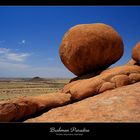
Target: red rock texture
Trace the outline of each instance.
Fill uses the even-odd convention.
[[[52,109],[49,111],[38,117],[26,120],[25,122],[140,122],[140,82],[136,83],[135,84],[117,88],[113,90],[107,91],[102,94],[87,98],[81,101],[71,104],[65,106]]]
[[[32,97],[25,97],[14,100],[0,102],[0,122],[3,122],[16,121],[20,119],[22,119],[38,112],[44,109],[51,109],[51,108],[60,106],[69,103],[71,95],[68,94],[56,93],[49,94],[40,96]]]
[[[102,70],[106,68],[120,59],[120,58],[123,54],[123,42],[120,36],[111,26],[101,23],[97,23],[95,24],[83,24],[72,27],[64,36],[61,43],[59,51],[60,57],[64,65],[73,73],[78,76],[79,76],[90,73],[91,72],[96,72]]]
[[[64,86],[64,87],[61,92],[66,93],[72,94],[71,95],[71,100],[79,100],[83,99],[87,97],[93,96],[97,94],[101,93],[107,90],[109,90],[123,86],[135,83],[136,82],[140,81],[140,66],[134,65],[123,65],[125,66],[120,66],[109,69],[106,70],[102,72],[98,75],[97,76],[86,79],[82,79],[75,81],[72,82]]]
[[[132,57],[136,62],[140,63],[140,42],[139,42],[133,47],[132,52]]]
[[[132,59],[128,61],[125,65],[140,65],[133,59]]]

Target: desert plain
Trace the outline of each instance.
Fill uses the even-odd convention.
[[[35,96],[39,95],[46,94],[59,91],[65,84],[69,82],[70,79],[68,78],[46,78],[34,77],[32,78],[0,78],[0,101],[13,99],[15,98],[29,96]]]

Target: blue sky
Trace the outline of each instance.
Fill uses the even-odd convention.
[[[67,30],[73,26],[78,24],[95,23],[99,22],[103,23],[108,24],[115,28],[121,36],[123,40],[125,47],[125,51],[123,57],[116,63],[113,66],[125,64],[131,57],[131,52],[132,48],[140,39],[140,6],[0,6],[0,77],[31,77],[35,76],[46,77],[74,77],[74,75],[64,67],[59,57],[59,53],[58,52],[63,36]]]

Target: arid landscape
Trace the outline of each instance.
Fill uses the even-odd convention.
[[[49,79],[36,76],[37,77],[29,78],[1,79],[0,86],[0,122],[12,122],[16,121],[23,122],[76,122],[74,121],[83,122],[140,122],[140,108],[139,110],[140,103],[139,96],[140,98],[140,52],[140,41],[135,45],[131,51],[131,58],[123,65],[113,67],[109,67],[119,60],[122,56],[124,52],[124,45],[123,40],[117,31],[112,27],[103,23],[96,23],[94,24],[80,24],[70,28],[63,38],[59,50],[60,59],[67,69],[77,76],[77,77],[70,79]]]
[[[46,94],[59,91],[65,84],[69,82],[69,79],[51,78],[53,79],[46,78],[35,77],[31,78],[0,78],[0,101],[13,99],[13,98],[29,96],[35,96],[43,94]]]

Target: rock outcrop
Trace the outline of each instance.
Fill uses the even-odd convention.
[[[110,26],[105,24],[99,23],[95,23],[97,24],[83,24],[72,27],[64,36],[61,43],[59,53],[60,53],[60,57],[64,65],[73,73],[78,76],[79,76],[90,73],[91,72],[96,72],[105,69],[112,64],[119,60],[120,58],[123,54],[123,42],[119,34]]]
[[[66,93],[72,94],[71,95],[71,100],[80,100],[85,98],[88,97],[101,93],[107,90],[109,90],[123,86],[135,83],[139,81],[140,81],[140,66],[134,65],[127,65],[123,66],[120,66],[109,69],[102,72],[98,75],[91,78],[86,79],[82,79],[74,81],[64,86],[64,87],[61,92]]]
[[[87,98],[81,101],[71,104],[61,107],[55,108],[49,111],[38,117],[26,120],[25,122],[140,122],[140,82],[136,83],[135,84],[117,88],[113,90],[107,91],[102,94]]]
[[[36,82],[40,81],[44,81],[46,79],[41,78],[37,76],[38,77],[34,77],[31,79],[29,79],[29,81]]]
[[[68,94],[56,93],[49,94],[40,96],[32,97],[25,97],[17,99],[10,100],[8,101],[4,101],[0,102],[0,122],[4,122],[15,121],[22,119],[23,119],[41,111],[45,109],[49,109],[63,105],[64,105],[70,102],[70,97],[72,96]]]

